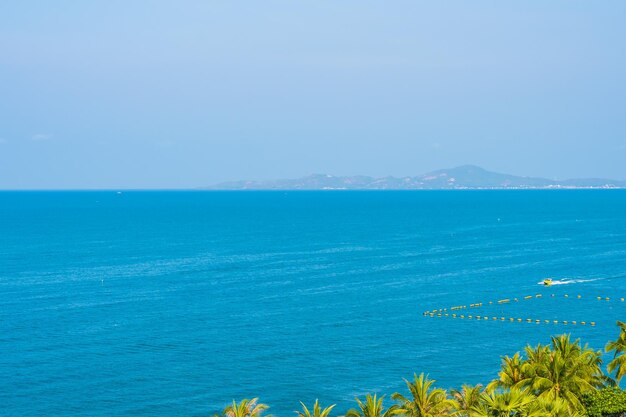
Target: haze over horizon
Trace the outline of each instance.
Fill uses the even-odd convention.
[[[597,177],[626,181],[626,48],[622,45],[626,35],[626,2],[612,1],[596,3],[566,1],[510,3],[483,1],[467,2],[299,2],[273,1],[249,5],[220,2],[113,1],[40,3],[30,1],[0,4],[0,189],[194,188],[226,181],[298,178],[312,173],[403,177],[468,164],[507,174],[554,179]]]

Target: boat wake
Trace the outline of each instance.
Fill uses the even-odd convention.
[[[561,280],[552,279],[551,283],[550,284],[551,286],[558,285],[565,285],[581,283],[588,282],[596,281],[600,279],[601,278],[596,278],[592,279],[559,279]],[[539,285],[545,285],[545,280],[541,280],[543,281],[538,282]]]

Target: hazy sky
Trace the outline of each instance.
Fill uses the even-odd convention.
[[[227,180],[297,177],[314,173],[412,176],[435,169],[470,163],[508,173],[558,178],[594,176],[626,180],[626,1],[612,1],[444,1],[194,1],[17,1],[0,3],[0,188],[161,188],[194,187]]]

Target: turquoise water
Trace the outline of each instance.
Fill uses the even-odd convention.
[[[496,375],[500,355],[513,353],[527,343],[548,342],[550,334],[569,332],[599,349],[616,334],[615,319],[626,320],[626,305],[617,298],[626,296],[626,191],[617,190],[594,191],[265,192],[2,192],[0,201],[0,415],[74,415],[97,416],[211,415],[234,398],[260,396],[277,416],[292,415],[299,401],[336,403],[340,413],[352,405],[352,397],[369,392],[391,393],[404,388],[402,378],[426,371],[442,388],[487,381]],[[486,315],[596,321],[597,327],[458,320],[422,316],[423,310],[526,295],[544,294],[542,298],[483,308]],[[545,289],[536,283],[549,276],[570,283]],[[596,296],[612,297],[611,301],[596,301]]]

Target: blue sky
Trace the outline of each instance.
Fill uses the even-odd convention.
[[[626,1],[553,1],[274,1],[252,2],[212,1],[26,1],[0,3],[0,189],[92,188],[166,188],[195,187],[226,180],[285,178],[317,173],[405,176],[463,164],[476,164],[495,171],[553,178],[584,177],[626,178]]]

